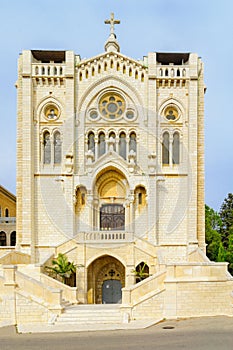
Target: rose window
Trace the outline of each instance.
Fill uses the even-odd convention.
[[[103,96],[100,101],[99,104],[99,109],[103,117],[110,119],[117,119],[121,117],[125,110],[125,102],[123,98],[119,95],[114,93],[110,94],[108,94]]]

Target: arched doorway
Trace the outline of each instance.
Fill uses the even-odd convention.
[[[122,295],[122,289],[125,285],[125,268],[123,264],[117,259],[109,255],[105,255],[92,262],[88,268],[88,288],[87,297],[88,303],[93,304],[108,304],[121,303]]]
[[[124,174],[117,169],[113,167],[108,168],[103,170],[98,174],[94,186],[94,210],[93,214],[94,220],[94,227],[100,230],[125,230],[129,224],[129,222],[126,222],[127,214],[127,200],[129,193],[129,187],[128,182]]]

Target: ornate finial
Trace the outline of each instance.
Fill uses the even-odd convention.
[[[109,20],[105,20],[105,24],[110,24],[110,34],[105,45],[105,50],[109,52],[118,52],[120,51],[120,47],[117,41],[116,36],[114,30],[115,30],[114,27],[115,24],[120,24],[120,20],[116,20],[114,17],[114,13],[111,13],[110,19]]]
[[[120,20],[116,20],[114,17],[114,13],[111,13],[111,16],[109,20],[105,20],[105,24],[110,24],[110,35],[113,35],[111,34],[115,35],[114,30],[114,25],[116,24],[120,24]]]

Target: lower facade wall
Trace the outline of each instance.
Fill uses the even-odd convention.
[[[137,305],[133,307],[131,319],[134,320],[139,320],[137,319],[144,320],[159,319],[163,318],[164,308],[164,291],[163,291]]]
[[[180,281],[177,285],[177,294],[176,303],[177,307],[176,316],[179,317],[211,316],[224,315],[233,316],[233,281],[214,281],[208,282],[190,282],[182,283]]]
[[[16,293],[16,324],[29,324],[38,323],[47,324],[53,315],[47,308],[24,296],[18,293]]]
[[[0,280],[0,327],[11,325],[15,325],[16,324],[15,317],[15,298],[14,293],[10,292],[12,291],[11,287],[10,289],[4,286]]]

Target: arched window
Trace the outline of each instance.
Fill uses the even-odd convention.
[[[101,71],[101,65],[99,63],[98,68],[98,72],[100,75]]]
[[[170,133],[166,132],[163,134],[162,151],[162,164],[167,165],[169,164],[169,134]]]
[[[121,70],[120,69],[120,65],[118,61],[117,63],[117,71]]]
[[[44,134],[43,140],[44,152],[44,164],[50,164],[51,162],[51,147],[50,134],[47,130]]]
[[[64,68],[60,67],[60,75],[64,74],[63,73],[63,69]]]
[[[10,235],[10,244],[11,246],[15,246],[16,244],[16,231],[13,231]]]
[[[98,140],[98,155],[99,157],[103,155],[104,154],[105,154],[106,149],[105,136],[105,135],[102,131],[99,135]]]
[[[76,189],[76,212],[80,212],[84,207],[86,203],[86,194],[87,192],[85,187],[81,186]]]
[[[181,70],[177,69],[177,77],[180,76],[180,71]]]
[[[129,72],[129,76],[132,76],[132,70],[130,66]]]
[[[104,65],[104,71],[107,71],[107,62],[105,62]]]
[[[79,80],[82,81],[82,72],[80,72],[79,76]]]
[[[144,73],[142,73],[141,77],[141,81],[144,82]]]
[[[135,74],[135,79],[138,79],[138,71],[136,69]]]
[[[1,231],[0,234],[0,246],[6,246],[6,233],[3,231]]]
[[[119,155],[126,160],[126,134],[123,132],[121,132],[119,138]]]
[[[92,154],[95,154],[95,136],[93,132],[90,132],[88,135],[88,150],[90,150],[94,153]]]
[[[41,74],[44,75],[45,73],[45,68],[43,66],[41,69]]]
[[[126,72],[126,67],[127,66],[123,65],[123,74],[127,73]]]
[[[175,132],[173,136],[172,153],[172,158],[173,164],[179,164],[180,162],[180,140],[179,133],[177,132]]]
[[[57,75],[57,67],[54,67],[54,75]]]
[[[163,70],[161,68],[160,71],[159,70],[160,73],[161,78],[163,75]]]
[[[145,206],[146,204],[146,189],[142,186],[137,186],[135,190],[135,199],[136,205],[141,206]]]
[[[56,164],[60,164],[61,162],[62,146],[61,137],[60,132],[56,131],[58,132],[55,132],[54,137],[54,163]]]
[[[35,74],[38,75],[39,73],[39,69],[37,65],[35,68]]]
[[[5,210],[5,217],[9,217],[9,209],[7,207]]]
[[[110,63],[110,67],[112,70],[113,66],[113,60],[111,60]]]
[[[88,79],[88,71],[87,69],[85,73],[86,79]]]
[[[129,146],[129,151],[133,150],[136,154],[137,147],[136,140],[136,135],[133,131],[130,135]]]
[[[50,67],[48,67],[48,69],[47,74],[50,75]]]
[[[96,68],[92,67],[92,76],[96,75],[95,74],[95,69]]]
[[[141,263],[137,265],[135,271],[136,279],[136,283],[137,283],[147,278],[148,276],[149,278],[149,267],[145,262],[141,262]]]

